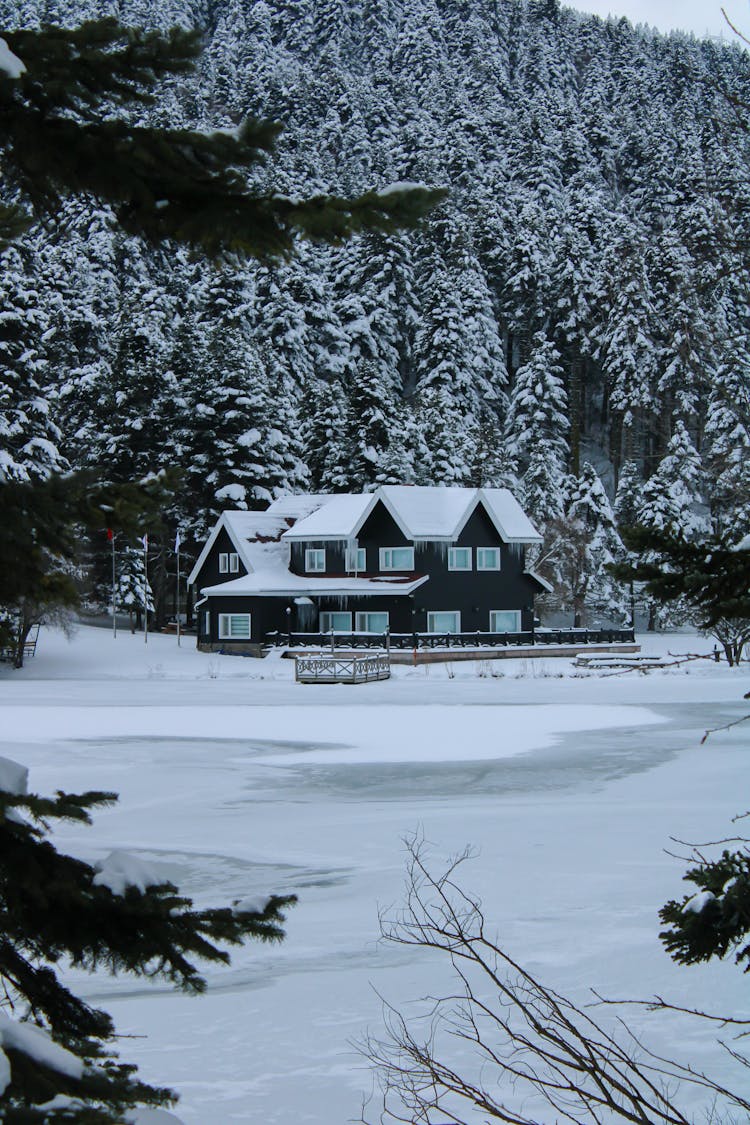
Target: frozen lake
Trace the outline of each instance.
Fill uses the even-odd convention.
[[[32,667],[0,678],[4,722],[0,753],[30,766],[32,790],[112,788],[121,794],[118,807],[98,813],[94,828],[67,827],[57,832],[58,845],[91,861],[121,848],[163,865],[164,873],[203,906],[272,890],[299,894],[281,947],[236,949],[230,968],[209,970],[209,993],[195,1000],[124,978],[84,978],[75,986],[112,1012],[123,1040],[122,1056],[139,1064],[144,1077],[180,1090],[179,1116],[190,1125],[235,1122],[332,1125],[358,1119],[372,1079],[350,1042],[381,1023],[379,993],[400,1005],[439,989],[442,969],[429,956],[378,942],[378,911],[403,897],[404,837],[416,832],[429,841],[437,868],[468,844],[478,852],[463,874],[467,889],[482,896],[486,916],[510,951],[547,983],[584,1001],[591,986],[610,996],[664,996],[736,1012],[741,979],[733,966],[677,968],[658,943],[658,907],[679,894],[683,865],[665,853],[672,836],[698,841],[728,834],[730,816],[746,807],[746,731],[741,725],[698,746],[704,730],[744,715],[747,675],[705,662],[643,676],[579,676],[566,659],[401,670],[388,683],[340,687],[295,686],[289,662],[205,657],[166,638],[117,637],[83,628],[71,646],[56,634],[45,634]],[[632,1019],[658,1050],[680,1049],[667,1020],[636,1014]],[[714,1065],[705,1033],[684,1045],[702,1063]],[[709,651],[707,641],[681,637],[682,650]],[[652,639],[665,651],[677,641]]]

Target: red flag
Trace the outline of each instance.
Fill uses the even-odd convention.
[[[113,531],[111,528],[107,528],[106,531],[107,539],[112,542],[114,535]]]

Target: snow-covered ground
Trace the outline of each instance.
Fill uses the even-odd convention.
[[[230,968],[209,970],[209,994],[192,999],[130,979],[78,978],[75,987],[111,1011],[123,1035],[122,1056],[139,1064],[145,1078],[181,1091],[179,1114],[188,1125],[250,1122],[268,1125],[335,1125],[358,1118],[372,1079],[350,1041],[381,1025],[379,993],[401,1005],[440,988],[441,970],[430,956],[378,943],[378,909],[401,900],[404,877],[404,837],[418,831],[429,841],[437,864],[471,844],[478,852],[462,876],[507,948],[547,983],[586,1002],[589,987],[614,997],[664,995],[677,1002],[736,1012],[744,1001],[741,975],[733,965],[677,968],[658,942],[658,907],[681,892],[682,864],[666,853],[672,836],[700,842],[730,833],[730,816],[747,808],[747,747],[750,723],[717,733],[700,747],[702,732],[744,715],[748,673],[705,660],[648,673],[584,674],[565,658],[397,667],[391,681],[355,686],[294,685],[292,662],[273,656],[264,661],[198,654],[191,638],[140,636],[82,627],[72,640],[43,629],[35,658],[22,671],[0,670],[3,725],[0,754],[30,766],[33,791],[115,789],[120,804],[98,814],[93,829],[68,826],[57,832],[58,845],[92,861],[121,848],[162,869],[201,905],[274,890],[299,894],[282,946],[236,950]],[[731,1063],[711,1046],[705,1027],[678,1031],[665,1017],[629,1012],[629,1019],[657,1050],[686,1055],[730,1079]],[[639,638],[648,652],[710,652],[711,642],[688,635]]]

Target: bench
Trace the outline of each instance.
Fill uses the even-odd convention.
[[[34,657],[37,644],[40,627],[38,623],[31,626],[23,647],[23,659]],[[15,646],[7,646],[4,648],[0,649],[0,661],[7,662],[14,662],[16,658],[17,650]]]

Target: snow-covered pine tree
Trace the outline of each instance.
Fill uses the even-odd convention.
[[[61,434],[55,422],[55,395],[51,386],[52,376],[45,355],[45,336],[50,331],[49,310],[43,299],[33,251],[23,252],[12,246],[0,254],[0,298],[2,302],[2,316],[0,320],[0,483],[6,480],[26,481],[46,478],[65,467],[59,448]]]
[[[692,540],[704,538],[708,531],[708,522],[703,491],[705,478],[700,458],[684,422],[680,419],[675,425],[673,434],[658,468],[642,486],[637,522],[643,526],[676,534]]]
[[[283,911],[295,897],[271,895],[262,900],[240,899],[224,907],[198,910],[155,867],[125,853],[114,853],[96,867],[58,851],[49,838],[51,820],[90,822],[91,811],[116,802],[115,794],[92,791],[78,795],[57,793],[52,799],[28,792],[26,768],[0,758],[0,912],[4,921],[0,948],[0,979],[8,1009],[0,1014],[0,1118],[9,1124],[70,1122],[121,1125],[139,1105],[161,1105],[176,1100],[174,1092],[139,1081],[132,1065],[119,1061],[111,1046],[117,1035],[109,1014],[79,999],[66,984],[58,966],[63,959],[80,968],[92,970],[106,966],[110,971],[148,979],[157,977],[191,994],[206,989],[194,962],[226,963],[229,956],[223,947],[249,940],[278,941],[282,936]]]
[[[115,600],[117,609],[128,613],[131,632],[142,629],[144,613],[154,613],[155,606],[152,587],[147,574],[143,545],[120,545],[116,555],[116,573]]]
[[[580,478],[570,481],[564,516],[555,526],[558,534],[558,548],[555,558],[555,569],[561,583],[557,591],[562,604],[572,610],[575,627],[588,625],[592,617],[623,619],[628,611],[626,592],[621,583],[609,574],[607,567],[621,559],[624,553],[624,547],[617,531],[611,505],[596,470],[589,462],[584,462]]]
[[[569,450],[567,436],[569,429],[567,401],[559,352],[541,331],[533,337],[529,359],[515,373],[505,427],[507,449],[517,462],[521,472],[526,473],[535,450],[540,449],[553,463],[549,471],[559,479],[566,473]]]
[[[707,486],[712,522],[717,536],[729,542],[741,539],[750,525],[750,357],[741,347],[734,347],[718,367],[709,397],[704,434],[704,459],[708,479]]]

